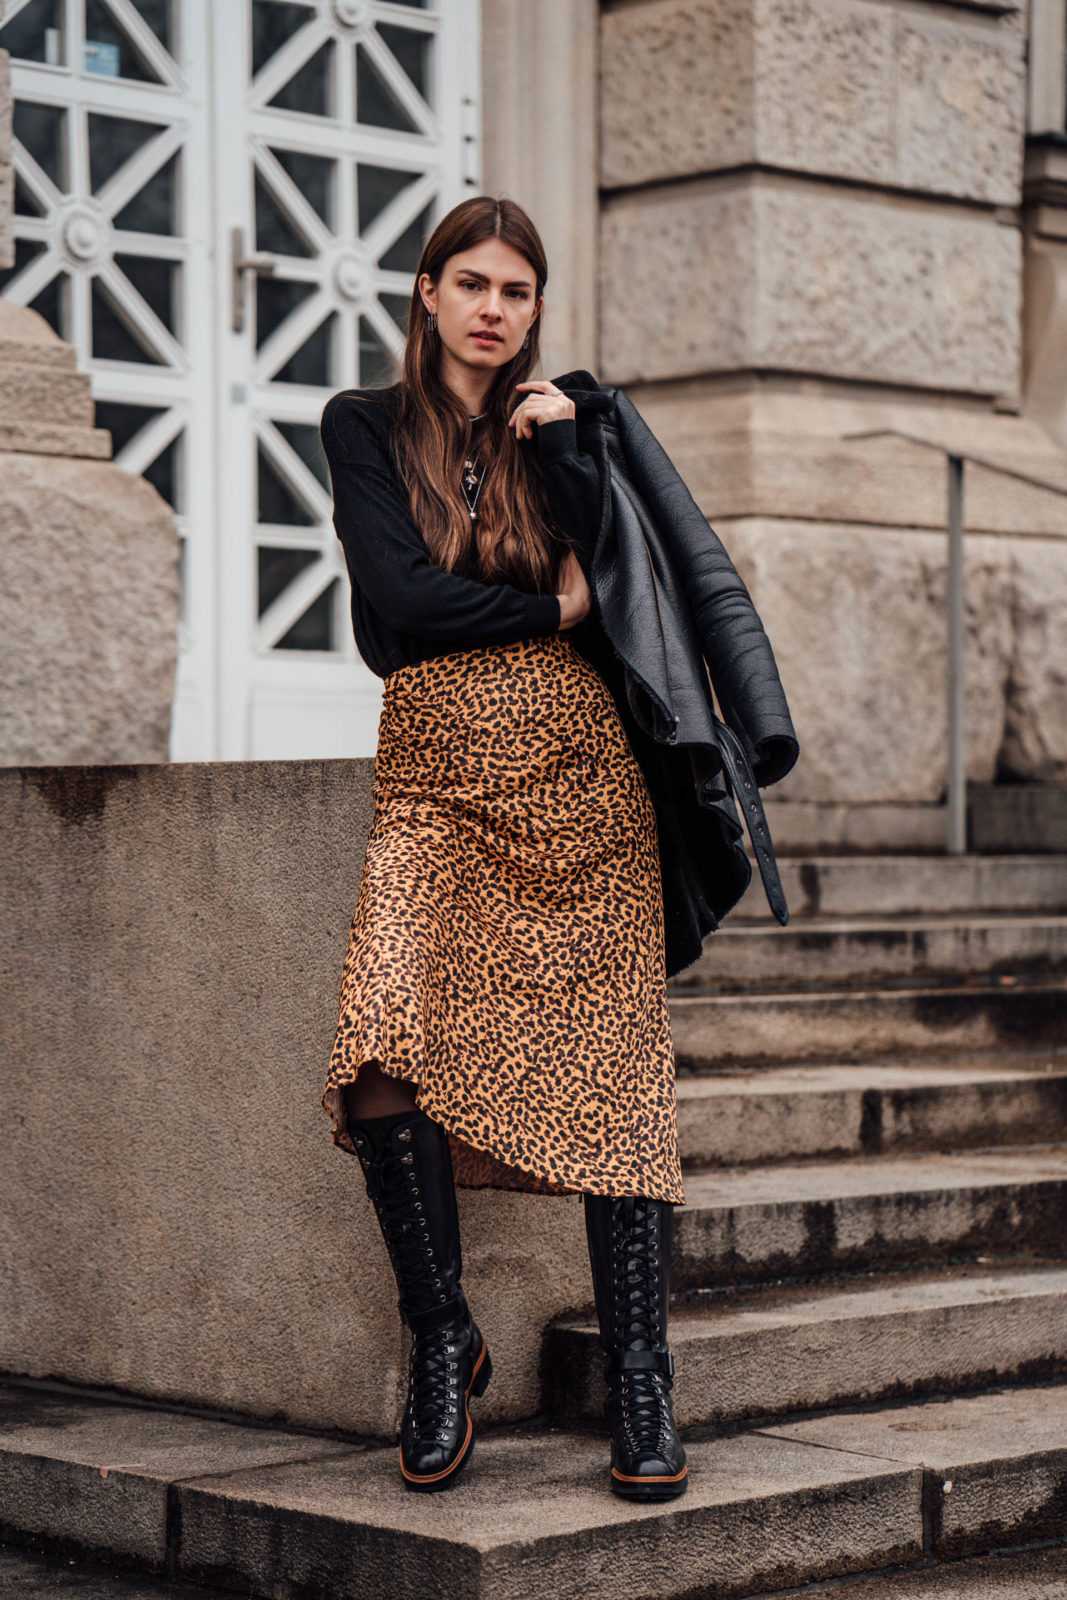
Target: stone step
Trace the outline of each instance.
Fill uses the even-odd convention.
[[[916,986],[932,980],[1010,976],[1032,979],[1060,975],[1067,969],[1067,916],[1003,914],[949,918],[795,918],[786,926],[726,922],[721,931],[707,941],[699,961],[670,981],[671,994],[800,988],[832,988],[911,980]]]
[[[684,1165],[704,1168],[806,1160],[1047,1142],[1051,1131],[1067,1128],[1067,1051],[1014,1056],[976,1057],[964,1062],[875,1063],[761,1068],[752,1072],[677,1079],[678,1128]]]
[[[973,1267],[865,1278],[853,1283],[709,1297],[673,1309],[669,1335],[676,1365],[674,1404],[679,1427],[732,1423],[899,1397],[959,1390],[1067,1372],[1067,1262],[1028,1267]],[[550,1328],[546,1340],[547,1410],[561,1416],[599,1418],[605,1392],[596,1322],[576,1317]]]
[[[91,1551],[195,1582],[281,1599],[378,1600],[530,1600],[531,1596],[567,1595],[568,1600],[677,1600],[697,1594],[738,1597],[945,1556],[963,1556],[1062,1535],[1062,1485],[1067,1466],[1067,1390],[1051,1385],[916,1407],[823,1418],[688,1444],[691,1486],[681,1501],[633,1507],[607,1490],[607,1438],[567,1428],[519,1429],[480,1437],[467,1473],[448,1494],[413,1496],[402,1488],[394,1447],[368,1448],[337,1440],[8,1387],[0,1397],[0,1489],[7,1532],[77,1554]]]
[[[900,1568],[873,1578],[847,1576],[761,1596],[763,1600],[1063,1600],[1067,1592],[1067,1546],[1006,1552],[934,1565]],[[218,1600],[224,1591],[139,1573],[126,1573],[103,1561],[40,1556],[0,1542],[0,1593],[8,1600],[108,1600]]]
[[[799,918],[860,916],[976,914],[1002,911],[1067,913],[1067,855],[937,856],[924,855],[830,856],[784,859],[778,862],[791,916]],[[757,872],[751,886],[729,918],[729,926],[748,916],[764,921],[771,916]]]
[[[911,1570],[902,1570],[872,1578],[859,1578],[807,1586],[799,1594],[794,1589],[787,1600],[1063,1600],[1067,1593],[1067,1547],[1063,1546],[1007,1552]],[[773,1594],[764,1600],[777,1600]]]
[[[1067,1145],[951,1155],[919,1155],[685,1174],[685,1204],[676,1211],[672,1275],[673,1289],[713,1289],[726,1285],[816,1278],[834,1273],[873,1271],[987,1257],[1052,1256],[1062,1251],[1067,1234]]]
[[[1067,983],[1028,984],[1005,980],[995,985],[839,990],[820,993],[784,993],[670,997],[671,1026],[678,1072],[700,1074],[753,1066],[941,1056],[1061,1047],[1067,1037]]]

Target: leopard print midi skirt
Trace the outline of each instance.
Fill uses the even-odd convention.
[[[564,632],[503,645],[464,650],[401,668],[385,678],[374,772],[374,815],[343,967],[338,1022],[322,1103],[332,1118],[334,1144],[354,1154],[342,1090],[368,1061],[415,1085],[417,1104],[448,1131],[457,1184],[555,1194],[587,1192],[682,1202],[672,1041],[666,990],[662,893],[654,807],[610,693],[600,676]]]

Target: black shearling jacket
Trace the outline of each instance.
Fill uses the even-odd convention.
[[[551,381],[575,403],[578,448],[596,462],[600,485],[600,525],[592,551],[583,562],[594,600],[595,627],[575,629],[575,642],[596,667],[611,691],[656,809],[663,885],[667,974],[672,977],[699,958],[704,939],[743,895],[752,878],[738,810],[745,816],[771,908],[783,925],[789,918],[758,788],[784,778],[798,759],[798,745],[773,652],[746,586],[664,450],[625,393],[578,369]]]

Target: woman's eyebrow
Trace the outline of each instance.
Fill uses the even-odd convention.
[[[488,276],[475,270],[461,267],[457,269],[457,275],[473,277],[484,283],[488,284],[490,280]],[[533,288],[531,280],[515,280],[504,284],[504,288],[516,287]]]

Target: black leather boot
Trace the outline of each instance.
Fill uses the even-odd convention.
[[[670,1246],[673,1208],[670,1202],[646,1198],[616,1198],[584,1194],[587,1235],[608,1391],[604,1410],[612,1433],[611,1489],[624,1498],[650,1501],[683,1495],[687,1487],[686,1455],[675,1428],[671,1396],[674,1364],[667,1342]]]
[[[492,1372],[488,1349],[471,1316],[460,1282],[462,1261],[458,1214],[450,1149],[444,1128],[419,1109],[398,1116],[351,1122],[350,1130],[392,1263],[399,1291],[399,1314],[412,1332],[407,1402],[400,1437],[400,1465],[407,1488],[429,1492],[450,1488],[470,1456],[475,1442],[468,1398],[484,1394]]]

